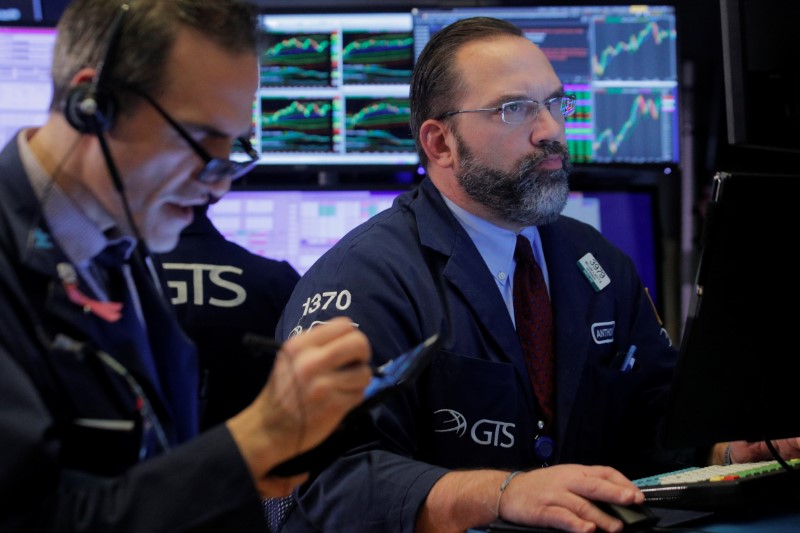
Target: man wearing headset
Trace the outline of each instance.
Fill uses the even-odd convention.
[[[48,119],[42,127],[22,130],[0,153],[0,496],[0,531],[261,531],[264,527],[261,497],[285,495],[305,474],[279,479],[269,475],[273,467],[321,442],[361,398],[370,375],[367,338],[343,319],[280,346],[272,374],[255,401],[226,422],[199,435],[197,353],[181,331],[167,302],[159,266],[148,253],[170,250],[192,218],[193,208],[223,195],[251,165],[231,163],[228,158],[234,138],[246,144],[258,79],[255,22],[251,8],[235,0],[135,0],[128,5],[116,0],[73,0],[59,23],[53,66],[54,94]]]

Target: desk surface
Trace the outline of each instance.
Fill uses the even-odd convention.
[[[711,515],[704,518],[698,518],[686,523],[670,525],[658,531],[669,531],[671,527],[683,533],[800,533],[800,502],[796,502],[793,506],[774,509],[765,509],[744,513],[734,516]],[[490,533],[496,531],[513,531],[537,533],[555,532],[560,530],[541,528],[529,528],[519,527],[519,529],[471,529],[466,533]],[[665,518],[672,515],[666,514]],[[674,512],[670,510],[666,513]]]
[[[713,517],[699,521],[695,524],[683,525],[681,531],[687,532],[696,531],[720,533],[800,533],[800,505],[796,509],[788,510],[781,510],[756,514],[749,516],[730,518],[717,518]]]

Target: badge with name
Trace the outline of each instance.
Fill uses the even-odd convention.
[[[596,292],[600,291],[610,284],[611,280],[597,260],[594,257],[591,253],[588,253],[578,260],[578,266],[590,283]]]

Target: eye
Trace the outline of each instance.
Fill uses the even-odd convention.
[[[523,102],[510,102],[503,104],[502,108],[505,112],[510,113],[517,114],[525,110],[525,106]]]

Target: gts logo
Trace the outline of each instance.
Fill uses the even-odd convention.
[[[468,429],[471,438],[476,444],[495,447],[510,448],[515,444],[515,437],[511,430],[515,427],[514,423],[485,419],[481,419],[477,421],[470,427],[465,417],[457,411],[450,409],[441,409],[434,412],[434,431],[438,433],[453,433],[460,438],[466,434]]]

